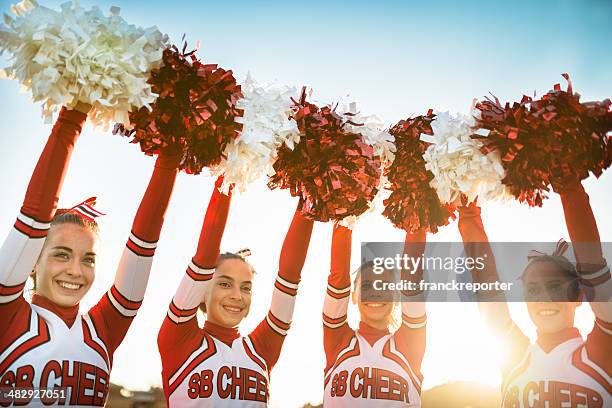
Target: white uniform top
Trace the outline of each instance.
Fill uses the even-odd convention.
[[[339,353],[336,363],[329,369],[325,376],[324,407],[420,407],[420,381],[403,355],[396,349],[394,336],[390,334],[383,336],[372,345],[357,331],[347,347]]]
[[[265,407],[268,399],[268,372],[265,361],[255,351],[249,337],[240,337],[234,340],[231,347],[219,340],[206,334],[200,348],[194,351],[188,360],[170,377],[168,393],[168,400],[169,406],[176,407]]]
[[[503,408],[552,407],[599,408],[612,407],[612,391],[611,378],[604,370],[589,359],[582,338],[576,337],[561,343],[547,354],[539,345],[533,344],[529,346],[522,360],[510,374],[503,387]]]
[[[31,305],[29,329],[0,354],[2,365],[2,385],[11,388],[13,384],[18,392],[29,390],[38,393],[24,398],[8,398],[4,403],[14,402],[39,407],[51,405],[66,405],[82,407],[89,406],[103,406],[108,392],[111,361],[105,344],[98,336],[94,325],[88,315],[79,315],[72,326],[68,327],[63,320],[52,312],[36,305]]]

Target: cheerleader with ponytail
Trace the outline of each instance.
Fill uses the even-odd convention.
[[[393,311],[399,299],[388,299],[378,291],[373,290],[372,273],[373,262],[366,259],[356,274],[352,293],[350,277],[351,230],[341,226],[335,226],[332,239],[331,266],[323,312],[324,346],[326,358],[324,381],[324,407],[420,407],[420,399],[422,378],[420,369],[425,350],[426,334],[426,320],[425,305],[419,292],[402,293],[401,311],[402,319],[399,328],[393,326],[394,320]],[[423,229],[414,234],[406,233],[404,251],[407,256],[419,257],[424,253],[426,234]],[[355,330],[348,325],[347,318],[349,299],[358,306],[360,317],[359,329]],[[423,272],[420,268],[412,274],[408,271],[402,273],[402,279],[417,282],[421,281]],[[385,270],[378,278],[391,282],[395,281],[391,271]]]
[[[239,254],[220,254],[220,245],[228,214],[231,197],[218,191],[224,181],[220,178],[209,202],[195,255],[191,261],[172,301],[159,333],[158,344],[162,362],[162,375],[164,390],[169,407],[266,407],[269,396],[269,375],[279,357],[283,342],[291,323],[300,276],[305,260],[314,222],[303,217],[298,209],[295,213],[281,251],[278,273],[268,314],[250,334],[242,337],[237,327],[248,314],[251,302],[254,268]],[[198,326],[196,312],[202,303],[206,312],[206,321],[203,328]]]
[[[73,111],[63,108],[34,170],[20,214],[0,250],[0,386],[0,406],[22,405],[39,406],[48,405],[103,406],[107,398],[114,352],[123,340],[143,300],[152,261],[177,172],[178,160],[173,156],[163,154],[158,158],[150,181],[135,218],[130,236],[116,272],[114,284],[93,308],[83,313],[79,311],[79,303],[89,290],[95,278],[98,242],[97,216],[104,215],[93,207],[95,200],[88,200],[68,210],[56,210],[59,195],[74,146],[91,107],[80,102]],[[31,303],[27,302],[23,295],[25,283],[30,275],[35,279],[35,288]]]
[[[556,189],[560,194],[568,230],[573,245],[577,267],[563,256],[569,246],[563,240],[559,241],[556,250],[550,255],[533,251],[529,255],[529,262],[522,276],[525,292],[525,299],[530,318],[537,329],[536,343],[531,343],[529,339],[512,320],[502,293],[484,293],[480,295],[491,297],[488,302],[481,302],[478,307],[491,328],[505,339],[509,356],[503,367],[502,405],[506,408],[579,406],[586,407],[606,407],[612,405],[612,336],[612,282],[609,269],[603,257],[599,234],[588,196],[580,182],[576,180],[565,183]],[[489,260],[484,272],[473,276],[474,282],[491,282],[497,279],[496,266],[482,221],[480,208],[474,204],[459,208],[459,228],[469,256],[481,256],[486,253]],[[575,310],[586,297],[595,316],[595,324],[585,341],[574,326]]]

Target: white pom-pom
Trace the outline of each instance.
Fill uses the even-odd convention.
[[[353,102],[343,109],[346,112],[342,114],[345,124],[345,129],[353,133],[361,134],[365,143],[373,147],[375,155],[379,157],[381,161],[381,176],[377,187],[378,192],[370,203],[367,211],[359,217],[353,216],[347,217],[341,220],[339,224],[348,228],[353,229],[356,224],[362,216],[382,208],[383,201],[390,195],[389,184],[387,179],[384,175],[384,169],[388,167],[393,161],[395,156],[395,139],[388,131],[378,117],[374,115],[365,116],[357,112],[357,105]]]
[[[243,116],[236,120],[243,124],[241,135],[226,147],[225,158],[212,172],[224,176],[222,191],[227,191],[232,183],[238,191],[244,191],[250,183],[260,178],[274,174],[273,165],[277,157],[277,151],[283,144],[292,150],[301,137],[296,122],[289,119],[291,112],[292,98],[297,99],[298,95],[296,88],[286,86],[258,85],[249,74],[241,87],[244,97],[238,101],[237,106],[244,111]]]
[[[483,145],[482,141],[469,137],[476,133],[473,128],[474,124],[474,118],[463,115],[451,116],[448,112],[436,113],[436,117],[431,124],[434,135],[421,134],[421,140],[432,143],[427,149],[423,156],[426,162],[426,168],[433,173],[434,177],[430,184],[436,190],[439,198],[443,203],[450,203],[461,204],[461,195],[466,195],[469,204],[478,197],[479,202],[509,197],[504,186],[501,182],[505,175],[499,154],[495,152],[484,155],[480,149]]]
[[[168,39],[155,26],[145,29],[129,24],[119,16],[119,8],[113,8],[107,17],[96,7],[86,11],[76,2],[63,3],[59,12],[39,5],[34,0],[26,0],[13,7],[16,19],[5,16],[4,25],[0,25],[0,53],[6,52],[10,54],[10,64],[4,71],[9,77],[17,80],[32,93],[33,101],[43,103],[43,115],[48,122],[63,104],[71,109],[81,102],[93,105],[88,117],[93,124],[107,126],[110,121],[117,121],[129,126],[128,111],[150,105],[156,97],[147,81],[151,70],[161,66],[163,50]]]

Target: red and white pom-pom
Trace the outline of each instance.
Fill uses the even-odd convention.
[[[133,137],[132,143],[138,143],[145,154],[152,155],[165,151],[181,155],[179,168],[191,174],[199,174],[204,167],[217,166],[221,161],[227,145],[237,138],[242,125],[236,121],[243,113],[237,106],[237,102],[242,96],[240,87],[233,76],[232,71],[220,68],[215,64],[204,64],[195,55],[196,50],[188,51],[186,42],[181,50],[175,46],[166,48],[163,53],[163,66],[152,72],[149,82],[152,86],[153,91],[160,95],[150,109],[143,108],[130,113],[130,127],[117,125],[114,132]]]
[[[62,4],[60,12],[41,6],[35,0],[26,0],[13,7],[16,19],[5,14],[5,24],[0,24],[0,53],[8,52],[10,64],[3,69],[6,76],[17,80],[31,93],[34,102],[42,102],[43,115],[48,123],[52,120],[52,115],[63,106],[73,108],[80,102],[90,104],[92,108],[88,115],[91,123],[105,127],[111,122],[128,123],[128,111],[142,107],[150,107],[157,96],[147,81],[151,70],[159,67],[162,62],[162,53],[168,39],[156,27],[142,28],[129,24],[120,16],[118,7],[112,7],[109,15],[105,15],[96,7],[86,10],[75,1]]]
[[[563,91],[559,85],[538,100],[524,95],[520,103],[501,105],[498,99],[492,100],[488,99],[477,104],[476,108],[480,111],[477,121],[476,127],[490,131],[487,136],[473,136],[484,141],[483,152],[498,151],[507,175],[502,181],[520,202],[525,202],[531,206],[541,206],[549,191],[551,185],[558,191],[563,190],[565,183],[585,179],[591,172],[598,177],[612,162],[612,147],[608,133],[612,128],[612,118],[611,103],[609,99],[599,102],[579,103],[580,95],[573,92],[568,75],[563,74],[568,81],[567,91]]]
[[[436,117],[431,124],[433,135],[423,134],[421,140],[430,144],[424,154],[427,169],[434,175],[431,185],[436,191],[442,203],[462,204],[462,196],[466,197],[469,204],[478,198],[480,203],[490,200],[507,197],[504,186],[500,181],[506,176],[498,152],[493,152],[486,154],[481,152],[483,141],[470,137],[474,134],[474,118],[459,114],[454,116],[447,112],[436,113]]]
[[[249,74],[241,87],[243,96],[237,103],[237,107],[243,110],[243,116],[236,120],[242,124],[242,130],[239,136],[228,143],[220,164],[213,169],[213,173],[225,176],[222,191],[226,192],[232,183],[238,191],[245,191],[248,185],[260,178],[274,174],[273,165],[277,157],[277,152],[280,146],[285,146],[291,150],[300,139],[300,134],[296,122],[290,118],[292,112],[293,100],[298,97],[297,89],[287,86],[259,85]]]
[[[277,172],[269,179],[268,185],[271,189],[278,188],[289,189],[292,196],[299,196],[302,201],[301,211],[304,215],[323,222],[332,220],[339,221],[347,217],[360,215],[366,211],[377,192],[377,187],[380,177],[380,159],[374,155],[374,149],[363,141],[362,134],[347,132],[345,119],[330,106],[319,107],[312,103],[306,101],[306,90],[304,87],[299,101],[295,101],[293,117],[301,133],[301,140],[293,150],[282,145],[273,169]]]
[[[385,207],[383,213],[396,227],[412,232],[424,229],[435,233],[440,226],[447,225],[451,219],[455,218],[453,204],[441,204],[436,192],[430,185],[434,175],[427,170],[423,154],[427,148],[427,143],[420,140],[422,134],[432,134],[431,122],[436,118],[431,109],[428,114],[400,121],[390,129],[389,133],[394,136],[396,149],[394,161],[385,169],[385,175],[388,179],[391,194],[384,202]]]
[[[381,173],[377,188],[378,191],[370,203],[367,211],[360,216],[350,216],[343,219],[339,224],[348,228],[353,229],[361,217],[378,209],[382,208],[383,201],[390,195],[389,187],[389,183],[384,173],[384,169],[390,165],[394,158],[395,150],[394,138],[378,117],[374,115],[364,115],[357,111],[357,103],[351,103],[344,108],[343,119],[346,122],[345,129],[351,132],[361,134],[364,142],[373,147],[375,156],[379,157],[381,162]]]

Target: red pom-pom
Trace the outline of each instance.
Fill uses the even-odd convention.
[[[423,154],[427,148],[428,144],[420,140],[421,133],[434,134],[430,124],[435,117],[431,109],[427,115],[402,120],[390,129],[389,133],[395,137],[396,152],[394,162],[384,171],[390,183],[391,194],[384,202],[385,207],[383,214],[397,227],[413,233],[424,228],[433,233],[437,232],[438,227],[446,225],[455,217],[455,209],[453,205],[441,203],[435,190],[429,185],[434,176],[426,169]]]
[[[520,202],[525,202],[531,206],[541,206],[551,184],[556,191],[561,191],[566,183],[571,183],[587,178],[590,171],[598,177],[612,162],[612,148],[607,134],[612,128],[611,102],[608,98],[602,102],[579,103],[580,95],[573,92],[567,73],[562,75],[569,81],[567,91],[563,91],[558,84],[538,101],[525,96],[520,103],[506,104],[503,108],[496,97],[495,102],[488,99],[475,105],[481,112],[481,118],[477,119],[477,127],[490,129],[489,136],[482,138],[486,152],[497,149],[500,153],[507,175],[502,181]]]
[[[306,101],[306,88],[303,88],[300,101],[295,101],[292,117],[297,122],[302,138],[292,151],[284,145],[279,149],[278,158],[273,166],[276,172],[269,180],[268,187],[273,188],[289,189],[292,196],[299,196],[303,202],[301,212],[306,216],[318,221],[340,220],[351,215],[357,216],[367,211],[369,203],[377,193],[377,188],[381,173],[380,159],[375,155],[372,146],[365,144],[360,134],[352,133],[345,130],[345,123],[340,115],[336,113],[334,108],[327,106],[321,108]]]
[[[183,155],[179,168],[189,173],[197,174],[204,168],[220,163],[225,146],[240,134],[241,124],[235,122],[236,117],[242,116],[242,111],[236,107],[237,100],[242,97],[240,86],[236,82],[231,70],[227,71],[214,64],[203,64],[195,55],[195,50],[186,53],[186,43],[181,51],[175,46],[165,49],[163,55],[163,67],[153,71],[148,82],[152,85],[152,90],[159,95],[150,112],[146,107],[130,113],[131,131],[116,124],[114,132],[133,137],[132,143],[139,143],[143,152],[148,155],[158,154],[161,150],[180,151]]]

